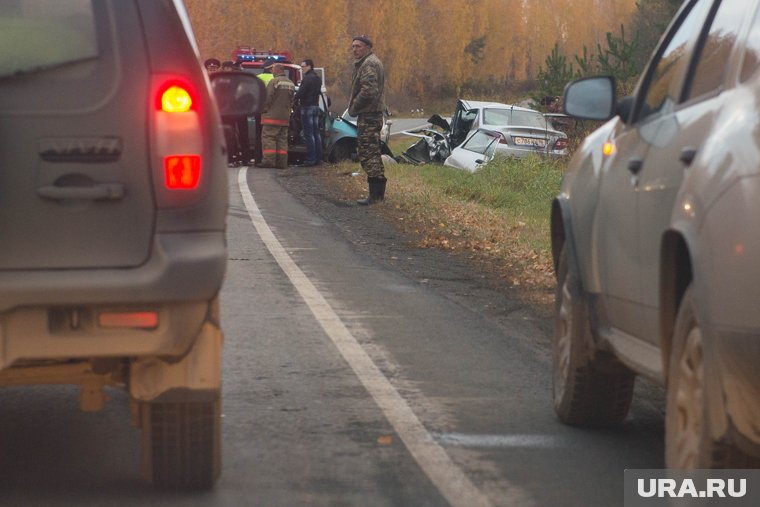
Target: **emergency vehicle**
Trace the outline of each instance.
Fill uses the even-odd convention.
[[[238,46],[231,53],[232,60],[240,65],[241,69],[255,74],[259,74],[263,72],[263,68],[264,62],[270,59],[282,64],[285,70],[287,77],[296,85],[300,84],[301,76],[301,72],[300,65],[294,64],[293,54],[288,50],[280,50],[270,49],[265,51],[259,50],[253,47],[244,45]]]

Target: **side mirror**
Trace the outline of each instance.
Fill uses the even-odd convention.
[[[568,115],[578,119],[601,120],[607,120],[615,114],[616,97],[614,77],[609,76],[582,78],[571,82],[566,86],[564,94],[564,110]]]
[[[247,117],[262,112],[266,97],[266,87],[262,80],[250,73],[234,72],[216,72],[210,76],[212,90],[222,117]]]

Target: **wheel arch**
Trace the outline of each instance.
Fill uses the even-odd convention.
[[[572,232],[570,203],[567,200],[557,196],[552,203],[550,222],[550,229],[551,251],[555,276],[558,272],[560,257],[563,248],[567,248],[568,261],[574,263],[576,268],[578,261],[575,248],[574,238]],[[581,286],[583,285],[581,276]]]
[[[345,148],[342,147],[353,147],[348,149],[348,151],[355,151],[358,142],[356,138],[352,138],[348,136],[343,136],[334,143],[332,145],[327,155],[329,161],[334,162],[339,162],[335,158],[337,151]]]
[[[667,230],[663,236],[660,257],[660,316],[660,334],[659,338],[662,354],[664,376],[667,383],[669,361],[672,349],[673,333],[677,314],[686,289],[693,280],[693,267],[691,254],[687,241],[680,231],[674,230]]]

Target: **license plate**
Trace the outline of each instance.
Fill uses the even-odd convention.
[[[519,146],[526,146],[542,148],[546,147],[546,140],[542,139],[523,137],[514,137],[515,144]]]

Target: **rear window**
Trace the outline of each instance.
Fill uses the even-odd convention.
[[[546,127],[546,120],[541,113],[533,111],[524,111],[514,110],[511,125],[533,127],[545,129]]]
[[[486,125],[508,125],[523,126],[541,128],[546,128],[546,123],[545,119],[541,113],[534,111],[527,111],[515,109],[493,108],[488,108],[483,110],[483,123]]]
[[[0,5],[0,77],[33,72],[97,57],[98,51],[95,28],[95,18],[91,0],[57,0],[53,2],[49,0],[1,0]]]

